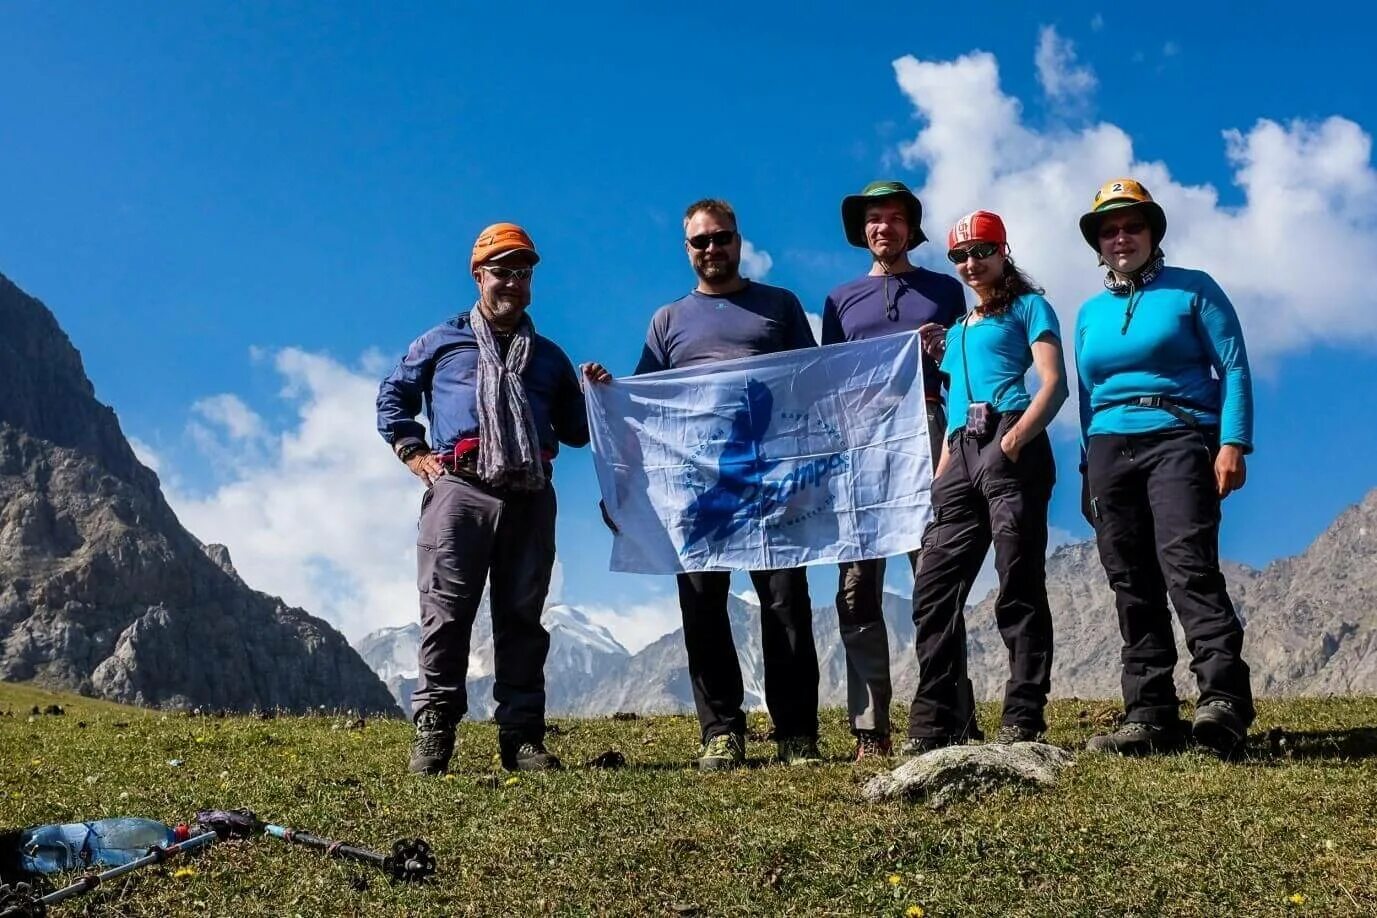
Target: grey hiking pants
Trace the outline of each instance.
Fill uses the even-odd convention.
[[[846,655],[848,712],[852,731],[889,732],[892,689],[887,629],[883,615],[883,588],[886,566],[885,558],[840,564],[836,602],[840,635]],[[927,420],[933,468],[937,466],[945,437],[947,419],[943,404],[929,401],[927,405]],[[968,678],[962,679],[960,704],[965,714],[964,720],[974,728],[974,706],[973,689]],[[915,577],[919,564],[920,552],[916,549],[907,555]],[[962,648],[966,644],[963,627]]]
[[[430,704],[444,709],[455,722],[467,711],[466,679],[472,628],[485,585],[489,581],[495,663],[495,717],[501,733],[538,741],[544,735],[545,690],[544,669],[550,638],[540,622],[555,556],[556,499],[552,485],[533,493],[494,490],[472,479],[450,474],[441,477],[423,496],[417,545],[421,625],[418,684],[413,696],[413,713]]]

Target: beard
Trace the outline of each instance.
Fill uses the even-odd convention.
[[[518,294],[497,294],[484,299],[483,305],[490,320],[497,324],[512,326],[516,324],[524,313],[529,304],[529,299]]]
[[[694,261],[694,271],[702,280],[716,282],[733,280],[739,275],[739,261],[726,258],[711,261],[704,257],[700,257]]]

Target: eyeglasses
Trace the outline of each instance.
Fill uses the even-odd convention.
[[[735,240],[737,234],[735,230],[723,230],[718,232],[700,234],[688,237],[687,241],[695,250],[704,251],[712,244],[723,248]]]
[[[1099,239],[1107,241],[1116,238],[1121,232],[1133,236],[1141,235],[1149,228],[1145,221],[1131,221],[1122,224],[1114,225],[1101,225],[1098,232]]]
[[[953,248],[948,251],[947,256],[952,263],[959,265],[965,262],[968,258],[973,257],[978,260],[988,258],[999,252],[1000,248],[998,244],[990,242],[977,242],[965,248]]]
[[[530,279],[533,275],[534,267],[527,267],[511,268],[499,265],[485,265],[479,266],[498,280],[503,281],[512,279],[523,280]]]

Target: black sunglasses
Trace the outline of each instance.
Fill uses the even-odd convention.
[[[489,273],[498,280],[505,281],[514,278],[521,280],[532,278],[534,267],[525,267],[511,268],[499,265],[482,265],[481,268]]]
[[[948,259],[954,264],[962,264],[970,257],[981,259],[989,258],[998,252],[1001,248],[998,244],[990,242],[977,242],[965,248],[954,248],[949,250],[947,254]]]
[[[719,247],[725,247],[735,240],[737,233],[733,230],[724,230],[716,232],[700,234],[688,237],[687,242],[696,250],[703,251],[707,249],[710,244],[715,244]]]

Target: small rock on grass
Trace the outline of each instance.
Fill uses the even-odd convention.
[[[875,802],[899,796],[912,800],[925,800],[932,808],[941,808],[958,801],[978,798],[1004,786],[1044,787],[1054,785],[1060,772],[1074,762],[1074,755],[1059,747],[1044,743],[1023,742],[1011,744],[958,745],[935,750],[914,758],[892,770],[878,775],[867,782],[861,793],[866,801]]]

